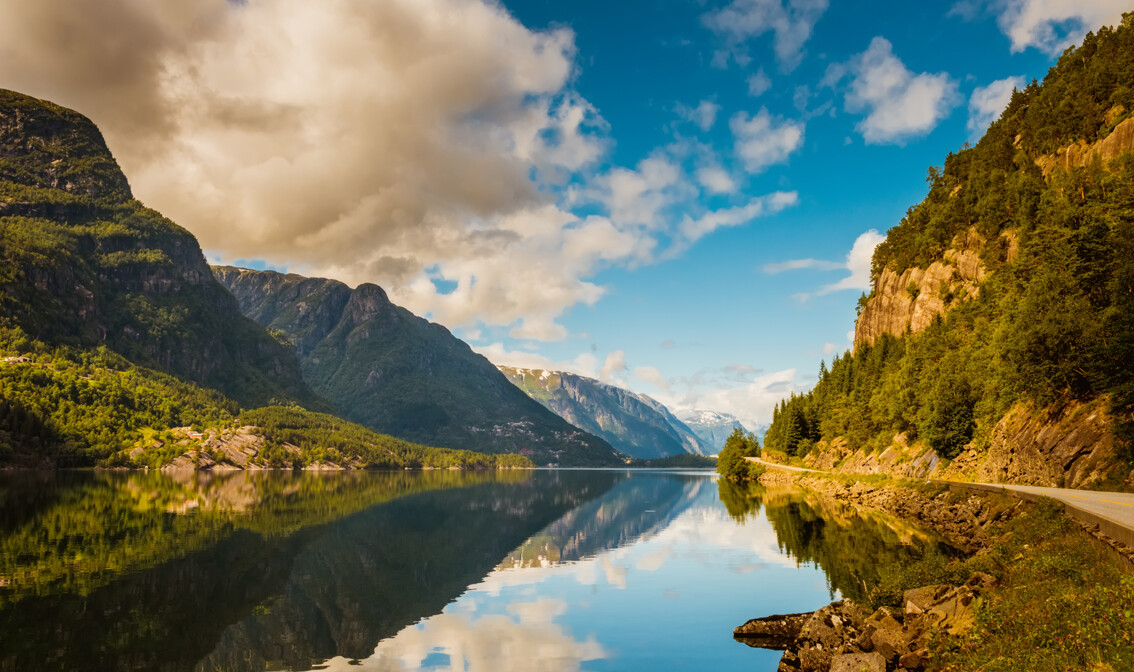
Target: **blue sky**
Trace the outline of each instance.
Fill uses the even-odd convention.
[[[201,0],[185,3],[0,0],[0,84],[77,109],[98,122],[138,197],[197,235],[209,259],[382,285],[396,301],[441,323],[497,363],[570,369],[650,394],[679,410],[703,408],[734,413],[750,426],[767,423],[777,398],[811,386],[820,361],[848,348],[857,297],[866,289],[871,247],[925,194],[925,170],[980,133],[1003,106],[1013,86],[1043,76],[1061,50],[1097,25],[1116,23],[1125,7],[1116,0],[1056,3],[1039,0],[969,0],[919,3],[833,0],[577,0],[338,0],[321,4],[297,0]]]

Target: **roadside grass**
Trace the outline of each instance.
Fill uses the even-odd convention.
[[[975,627],[961,638],[934,637],[932,662],[926,669],[944,672],[1044,672],[1063,671],[1124,672],[1134,670],[1134,575],[1127,564],[1111,550],[1089,537],[1065,514],[1063,505],[1055,500],[1045,499],[1024,506],[1022,512],[1006,522],[995,523],[988,529],[993,541],[988,548],[966,558],[955,558],[931,548],[919,558],[903,565],[880,568],[880,582],[867,597],[871,606],[900,606],[905,589],[940,583],[960,584],[978,570],[997,577],[999,584],[978,598]]]

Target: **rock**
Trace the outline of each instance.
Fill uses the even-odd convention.
[[[829,668],[830,672],[886,672],[886,661],[880,654],[873,653],[862,653],[844,654],[833,656]]]
[[[917,670],[922,668],[924,662],[922,656],[917,652],[910,652],[901,656],[898,661],[899,668],[913,670]]]
[[[886,607],[882,607],[864,621],[864,631],[870,633],[870,647],[863,649],[878,653],[889,663],[908,651],[908,635],[898,618],[903,617],[902,613],[896,613]]]
[[[782,650],[790,647],[798,636],[803,625],[813,615],[809,613],[798,613],[800,614],[777,615],[753,619],[734,629],[734,638],[756,648],[761,648]]]

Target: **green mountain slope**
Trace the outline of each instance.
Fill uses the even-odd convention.
[[[241,315],[233,298],[214,280],[194,236],[132,198],[128,184],[93,123],[77,113],[15,92],[0,90],[0,259],[0,326],[18,329],[29,338],[53,346],[70,346],[86,350],[104,346],[135,364],[170,373],[180,379],[215,389],[244,405],[261,405],[275,398],[319,404],[303,381],[294,355],[254,323]]]
[[[663,405],[648,397],[593,379],[565,372],[499,367],[509,380],[532,398],[573,424],[605,439],[622,452],[637,458],[648,459],[688,453],[706,455],[715,452]]]
[[[193,235],[132,199],[129,186],[94,125],[78,113],[13,92],[0,90],[0,323],[0,466],[88,466],[97,463],[158,467],[171,461],[193,468],[228,461],[238,465],[298,467],[318,461],[360,467],[462,466],[467,468],[531,464],[514,456],[497,458],[412,445],[314,411],[330,409],[303,381],[295,350],[240,313],[235,299],[215,280]],[[271,403],[285,405],[251,411],[242,410]]]
[[[764,447],[807,458],[817,465],[922,475],[934,471],[955,477],[1057,485],[1117,485],[1130,469],[1134,429],[1134,183],[1134,14],[1125,15],[1122,26],[1088,35],[1080,47],[1066,51],[1044,80],[1015,93],[1009,105],[976,146],[948,155],[942,168],[929,169],[929,193],[887,236],[874,254],[874,290],[861,300],[854,352],[837,358],[810,393],[784,401],[767,433]]]
[[[533,401],[510,384],[494,366],[443,327],[427,321],[390,302],[382,288],[366,283],[353,290],[338,281],[218,266],[213,272],[238,300],[242,312],[263,326],[281,332],[297,346],[305,379],[346,418],[385,433],[420,443],[493,453],[522,451],[538,464],[585,465],[619,464],[618,458],[606,442],[575,427]]]

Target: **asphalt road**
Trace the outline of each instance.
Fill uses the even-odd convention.
[[[1008,490],[1032,493],[1063,501],[1069,506],[1107,518],[1129,529],[1134,530],[1134,494],[1044,487],[997,484],[983,484]]]
[[[992,487],[1040,495],[1059,500],[1074,508],[1106,518],[1129,530],[1134,531],[1134,494],[1059,488],[997,484],[978,484]],[[754,457],[748,457],[744,459],[770,467],[797,472],[827,473],[818,470],[808,469],[767,462]]]

